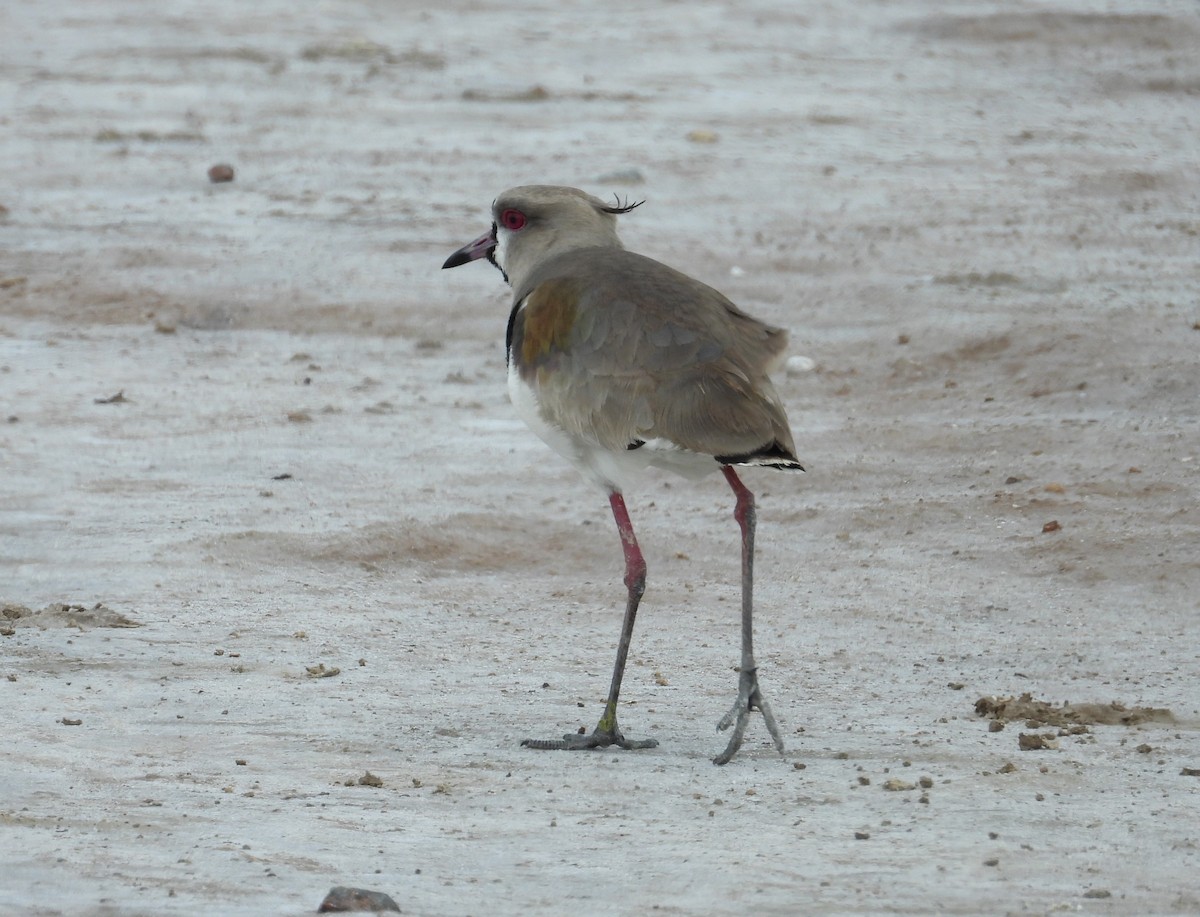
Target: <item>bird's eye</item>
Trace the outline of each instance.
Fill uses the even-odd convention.
[[[504,228],[514,232],[522,229],[526,223],[526,217],[521,211],[514,209],[507,209],[502,212],[500,221]]]

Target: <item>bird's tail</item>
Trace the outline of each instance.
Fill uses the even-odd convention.
[[[754,466],[769,467],[779,470],[804,472],[805,470],[795,455],[777,440],[751,452],[739,455],[729,455],[715,456],[716,460],[725,465]]]

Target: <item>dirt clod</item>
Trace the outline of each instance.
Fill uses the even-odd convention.
[[[54,602],[36,611],[22,604],[7,602],[0,604],[0,618],[7,622],[35,625],[43,629],[54,627],[72,627],[82,631],[96,627],[103,628],[130,628],[141,627],[139,623],[97,601],[90,608],[81,604]]]
[[[318,913],[355,912],[380,912],[385,911],[400,912],[400,908],[390,896],[385,893],[356,888],[338,886],[333,888],[325,897],[318,908]]]
[[[1058,742],[1051,734],[1045,733],[1021,733],[1018,737],[1018,743],[1020,750],[1024,751],[1035,750],[1050,750],[1058,748]]]
[[[975,703],[975,714],[1000,722],[1021,720],[1035,721],[1040,725],[1029,728],[1039,728],[1042,724],[1054,726],[1089,725],[1137,725],[1150,722],[1170,723],[1176,720],[1170,709],[1147,707],[1127,707],[1119,702],[1078,704],[1064,703],[1057,705],[1033,698],[1031,694],[1025,693],[1017,697],[981,696]]]
[[[306,672],[309,677],[316,678],[327,678],[336,676],[340,674],[340,668],[336,667],[331,667],[327,668],[322,662],[315,666],[306,667]]]

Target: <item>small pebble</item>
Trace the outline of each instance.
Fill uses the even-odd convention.
[[[790,376],[796,376],[811,372],[816,368],[816,362],[811,358],[804,356],[796,355],[788,358],[785,365],[786,373]]]
[[[356,888],[334,887],[327,895],[318,908],[318,913],[359,912],[367,911],[377,913],[383,911],[400,912],[400,908],[392,898],[384,893]]]

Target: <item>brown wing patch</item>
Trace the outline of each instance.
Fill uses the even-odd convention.
[[[565,351],[578,314],[578,293],[577,284],[566,278],[549,280],[537,286],[526,299],[523,311],[523,331],[519,354],[521,365],[533,367],[542,362],[553,353]]]

